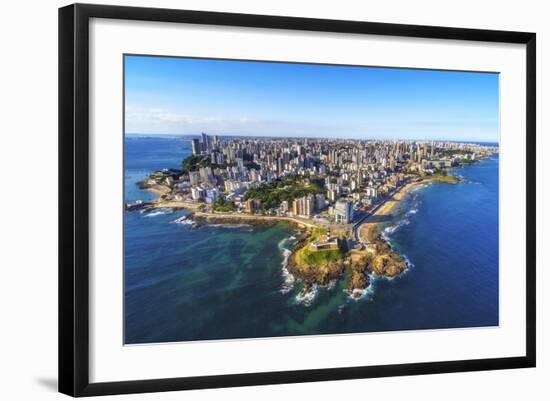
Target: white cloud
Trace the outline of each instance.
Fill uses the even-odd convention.
[[[412,120],[408,123],[403,121],[380,121],[365,116],[366,121],[362,123],[320,123],[308,121],[290,121],[271,119],[256,119],[243,116],[229,118],[225,117],[197,115],[174,112],[160,108],[146,108],[127,106],[125,115],[126,133],[160,134],[197,134],[201,132],[224,135],[281,136],[340,137],[350,137],[362,139],[379,138],[425,139],[477,140],[494,140],[496,128],[491,126],[493,122],[465,120],[449,121],[427,121]]]
[[[245,116],[232,118],[212,116],[205,116],[177,113],[159,108],[143,108],[127,106],[125,116],[126,132],[131,133],[152,133],[191,134],[203,131],[215,134],[278,135],[308,135],[332,133],[336,131],[349,130],[350,127],[345,127],[334,125],[317,124],[308,122],[296,122],[279,120],[259,119],[252,119]]]

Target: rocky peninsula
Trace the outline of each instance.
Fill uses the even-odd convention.
[[[275,216],[229,212],[205,211],[203,205],[170,197],[171,190],[169,186],[160,184],[148,185],[142,182],[141,187],[160,195],[156,200],[143,204],[143,208],[185,208],[193,211],[187,218],[199,223],[204,222],[226,224],[238,224],[269,225],[281,222],[292,224],[300,230],[301,236],[288,260],[287,271],[304,284],[302,293],[307,293],[315,286],[326,286],[333,281],[347,278],[346,292],[354,299],[360,299],[371,283],[371,276],[395,278],[404,272],[408,267],[408,262],[381,236],[385,221],[390,217],[409,191],[421,184],[428,184],[433,182],[454,183],[461,182],[460,178],[449,174],[417,177],[397,189],[374,207],[363,221],[357,224],[357,237],[354,241],[353,230],[349,227],[342,228],[299,217]],[[327,241],[331,236],[334,243],[330,249],[320,249],[314,246],[318,241]]]
[[[353,241],[351,232],[342,231],[336,234],[331,233],[324,229],[310,229],[304,232],[304,236],[290,256],[287,269],[296,278],[304,283],[304,292],[308,291],[315,285],[325,286],[333,280],[343,279],[347,272],[348,278],[346,290],[352,298],[359,299],[369,286],[373,275],[391,278],[397,277],[406,270],[408,266],[406,261],[381,235],[384,220],[379,217],[390,216],[407,192],[416,186],[418,182],[406,185],[397,191],[374,210],[359,226],[359,241]],[[315,243],[321,241],[328,241],[330,236],[336,235],[337,248],[322,250],[314,248]]]
[[[284,222],[292,224],[299,228],[301,238],[289,256],[287,270],[297,280],[304,284],[303,292],[342,279],[346,279],[346,291],[354,298],[360,298],[370,284],[373,276],[392,278],[399,276],[409,267],[407,262],[382,235],[384,226],[393,219],[395,210],[409,192],[418,185],[436,182],[455,184],[462,180],[450,172],[454,167],[476,163],[497,151],[496,147],[471,144],[369,141],[365,142],[333,141],[248,140],[242,139],[221,142],[217,139],[211,144],[207,135],[203,134],[201,147],[197,140],[193,142],[193,154],[182,161],[181,168],[166,168],[154,172],[138,184],[141,188],[158,194],[158,199],[148,202],[137,201],[126,205],[127,210],[152,209],[157,208],[188,209],[193,212],[184,219],[229,224],[242,223],[263,225]]]

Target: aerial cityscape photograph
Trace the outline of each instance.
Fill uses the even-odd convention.
[[[124,55],[124,343],[128,344],[383,332],[410,330],[473,328],[499,326],[499,75],[495,73],[359,66],[134,55]]]

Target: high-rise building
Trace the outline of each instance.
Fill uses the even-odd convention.
[[[321,210],[325,209],[326,204],[325,195],[323,194],[316,194],[315,197],[315,207],[317,211],[321,211]]]
[[[206,193],[207,192],[203,189],[198,187],[193,187],[191,190],[192,199],[194,200],[198,200],[203,199]]]
[[[287,202],[286,200],[281,202],[280,208],[283,213],[286,213],[288,210],[288,206],[289,208],[288,200]]]
[[[219,196],[219,190],[216,188],[210,188],[206,190],[205,200],[207,204],[215,203],[217,200]]]
[[[313,212],[315,205],[315,198],[312,193],[308,195],[294,200],[292,206],[293,214],[297,216],[310,216]]]
[[[378,192],[376,188],[372,187],[367,187],[365,190],[366,196],[370,197],[371,198],[377,198],[378,194]]]
[[[211,167],[203,167],[199,169],[199,171],[200,177],[202,182],[210,185],[214,183],[214,178]]]
[[[262,204],[261,200],[257,199],[250,199],[246,201],[244,205],[244,208],[247,213],[254,213],[254,211],[261,209]]]
[[[306,196],[305,203],[305,215],[307,216],[311,216],[313,213],[315,206],[315,198],[313,194],[309,194]]]
[[[197,155],[200,154],[201,150],[200,148],[200,144],[198,139],[192,139],[191,146],[192,144],[192,153],[193,155]]]
[[[334,212],[335,220],[336,224],[350,224],[353,218],[353,211],[352,202],[345,200],[340,200],[335,203]]]
[[[327,192],[327,196],[330,201],[333,202],[336,200],[338,193],[335,189],[328,189]]]
[[[200,173],[197,171],[192,171],[190,172],[189,173],[189,182],[191,186],[194,186],[199,184],[200,182]]]
[[[292,212],[294,216],[300,215],[301,209],[301,207],[300,198],[293,200],[292,207]]]
[[[208,135],[203,132],[201,133],[202,139],[202,150],[206,152],[209,152],[210,150],[210,143]]]

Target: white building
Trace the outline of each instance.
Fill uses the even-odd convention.
[[[203,199],[206,194],[206,191],[203,189],[199,187],[195,187],[191,188],[191,195],[193,200],[199,200]]]
[[[206,203],[210,204],[216,202],[219,196],[219,190],[216,188],[210,188],[206,190],[206,194],[205,199]]]
[[[376,188],[372,187],[367,187],[365,190],[366,196],[370,197],[371,198],[377,198],[378,196],[378,191]]]
[[[335,220],[336,224],[350,224],[353,218],[353,208],[351,202],[346,200],[340,200],[336,202],[334,208],[334,212]]]

